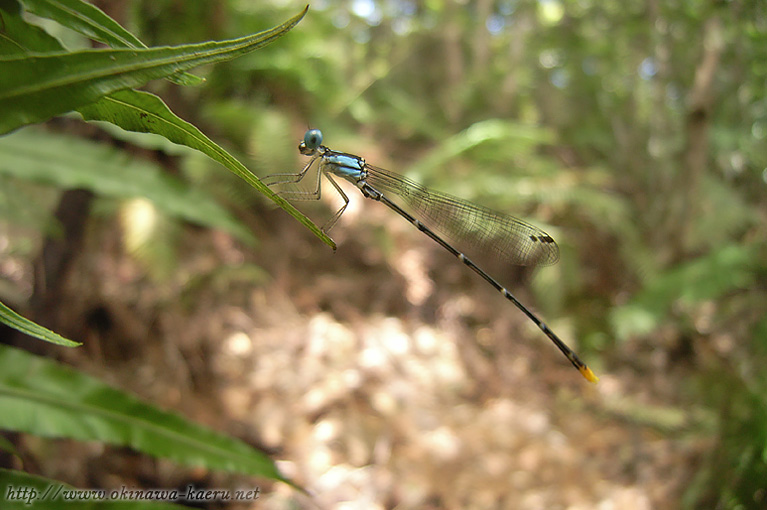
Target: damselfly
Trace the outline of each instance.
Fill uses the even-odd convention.
[[[436,232],[452,240],[472,246],[480,252],[490,252],[502,260],[511,264],[532,266],[553,264],[559,260],[559,249],[553,238],[540,229],[524,221],[474,204],[456,197],[429,189],[399,174],[370,165],[362,157],[332,150],[322,145],[322,133],[315,128],[307,131],[298,147],[301,154],[312,157],[298,174],[272,174],[263,180],[268,186],[300,183],[314,165],[318,165],[316,182],[312,190],[281,190],[280,195],[289,200],[319,200],[321,193],[321,177],[325,177],[344,200],[344,204],[322,228],[327,233],[338,220],[348,205],[349,199],[332,176],[342,177],[356,186],[366,198],[382,202],[452,254],[486,281],[517,307],[540,328],[587,380],[597,382],[598,378],[586,364],[541,320],[503,286]],[[389,199],[388,193],[398,196],[412,210],[411,214]]]

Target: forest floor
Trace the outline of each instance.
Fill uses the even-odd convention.
[[[191,482],[201,487],[261,486],[262,496],[251,508],[601,509],[641,510],[674,509],[695,477],[695,466],[713,441],[700,431],[700,418],[684,393],[685,367],[672,369],[663,353],[640,353],[642,345],[621,345],[609,359],[591,351],[586,357],[602,381],[590,385],[522,314],[460,264],[381,206],[366,204],[365,217],[351,209],[333,231],[340,248],[334,253],[280,210],[267,211],[253,227],[261,239],[258,247],[246,250],[227,235],[189,229],[184,233],[176,268],[167,281],[152,280],[134,258],[123,254],[113,228],[91,228],[87,248],[77,262],[62,332],[86,343],[80,350],[55,351],[59,357],[108,382],[219,431],[230,433],[268,452],[286,474],[314,494],[312,499],[285,485],[203,470],[190,470],[121,449],[64,441],[47,446],[42,474],[83,487],[182,487]],[[570,323],[555,320],[548,324],[567,339]],[[523,303],[535,302],[523,283],[518,291]],[[27,448],[40,451],[39,439],[29,438]]]

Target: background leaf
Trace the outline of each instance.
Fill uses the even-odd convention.
[[[0,138],[0,173],[14,176],[67,189],[83,188],[100,195],[117,198],[145,197],[153,201],[157,207],[171,215],[194,223],[228,231],[244,241],[252,244],[256,241],[249,229],[234,218],[228,211],[202,190],[193,188],[163,171],[159,166],[148,161],[125,157],[124,153],[108,146],[69,136],[52,134],[31,128]]]
[[[285,481],[269,457],[239,441],[187,421],[178,415],[162,411],[93,378],[49,360],[6,346],[0,346],[0,428],[47,437],[65,437],[82,440],[99,440],[115,445],[128,446],[153,456],[167,458],[184,465],[231,471]]]

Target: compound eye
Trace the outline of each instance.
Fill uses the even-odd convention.
[[[323,137],[321,131],[317,129],[310,129],[305,133],[304,140],[304,145],[309,149],[315,149],[319,147],[322,143]]]

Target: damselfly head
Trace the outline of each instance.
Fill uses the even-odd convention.
[[[301,154],[306,155],[313,155],[320,146],[322,142],[323,137],[321,131],[317,129],[309,129],[305,134],[304,139],[300,143],[298,147]]]
[[[323,139],[323,135],[319,129],[309,129],[305,134],[303,142],[306,147],[310,149],[315,149],[319,147],[322,143]]]

